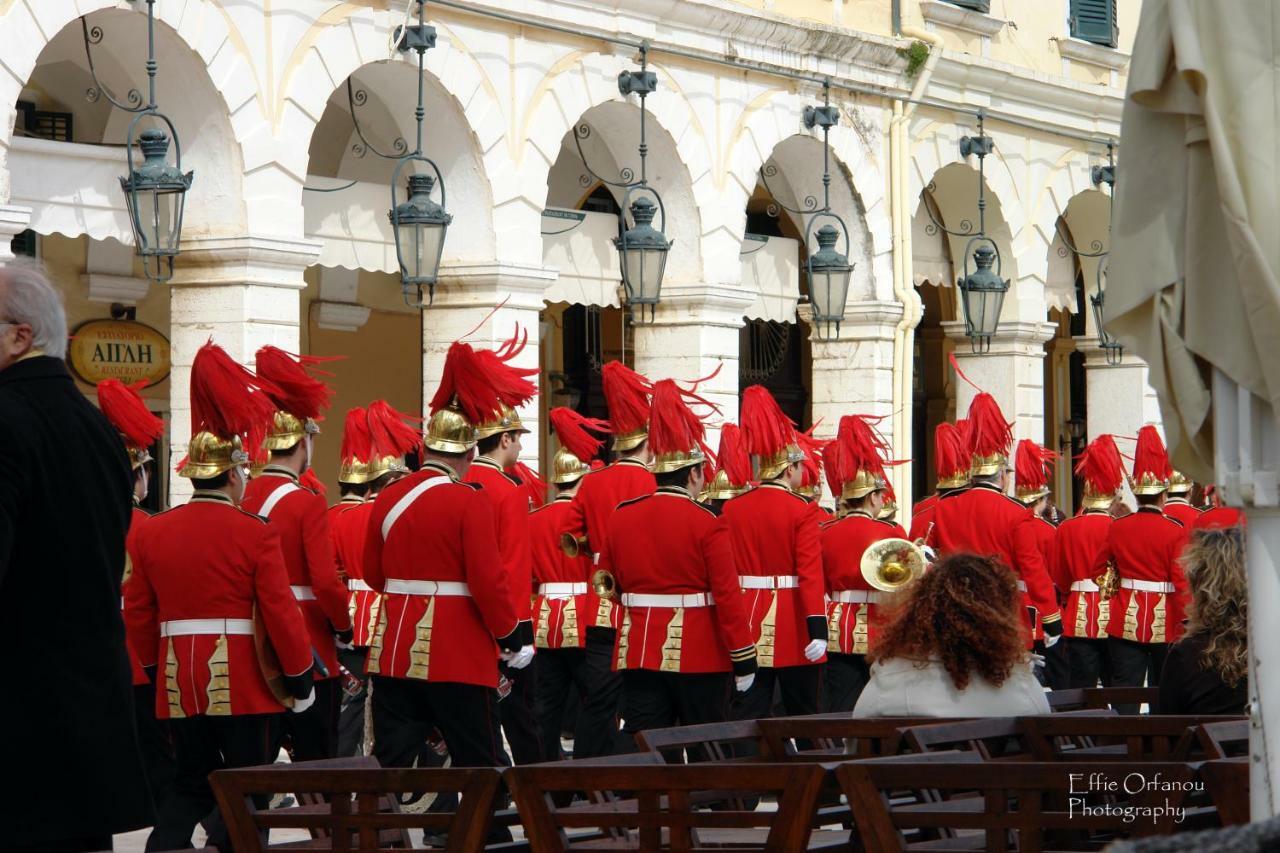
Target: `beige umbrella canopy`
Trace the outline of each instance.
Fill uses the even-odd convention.
[[[1198,481],[1213,482],[1213,444],[1210,390],[1212,367],[1280,411],[1280,86],[1280,15],[1273,0],[1234,0],[1224,3],[1195,0],[1145,0],[1133,52],[1124,110],[1106,303],[1109,330],[1150,364],[1150,384],[1158,392],[1168,444],[1175,466]]]

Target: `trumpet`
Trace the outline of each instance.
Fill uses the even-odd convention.
[[[589,552],[587,536],[579,537],[570,532],[566,531],[561,534],[560,541],[561,550],[570,558],[576,558]]]
[[[1101,598],[1105,599],[1109,599],[1115,596],[1118,591],[1120,579],[1116,568],[1113,562],[1108,562],[1105,571],[1097,576],[1094,581],[1098,588]]]
[[[597,569],[591,576],[590,582],[594,592],[599,598],[612,601],[617,599],[617,587],[615,578],[610,572],[604,569]]]
[[[874,589],[887,592],[895,592],[909,585],[925,572],[927,561],[922,539],[914,541],[898,538],[889,538],[874,543],[865,550],[860,561],[860,567],[863,578]]]

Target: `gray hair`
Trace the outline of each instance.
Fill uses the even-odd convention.
[[[65,358],[68,339],[67,323],[61,293],[50,281],[42,266],[31,262],[11,261],[0,269],[0,323],[10,322],[29,325],[32,329],[34,346],[53,358]]]

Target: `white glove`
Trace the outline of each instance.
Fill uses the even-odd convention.
[[[745,693],[750,689],[754,682],[755,674],[753,673],[747,675],[735,677],[735,687],[738,693]]]
[[[1053,647],[1061,638],[1063,634],[1053,635],[1046,633],[1044,639],[1044,643],[1046,650]]]
[[[509,668],[519,670],[528,666],[532,661],[534,657],[534,647],[531,645],[525,645],[517,652],[504,652],[500,653],[500,658],[506,662]]]
[[[349,651],[354,649],[354,643],[348,643],[344,642],[340,639],[335,638],[336,648]]]
[[[1045,667],[1045,657],[1039,654],[1031,653],[1029,663],[1033,672],[1038,667]]]
[[[807,660],[811,662],[816,662],[824,655],[827,649],[827,641],[818,639],[810,641],[804,649],[804,655]]]
[[[294,713],[300,713],[304,712],[314,704],[315,700],[315,692],[313,686],[307,697],[303,699],[295,699],[293,706],[289,709]]]

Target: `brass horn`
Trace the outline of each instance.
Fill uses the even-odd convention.
[[[563,552],[570,558],[576,558],[583,554],[588,552],[588,541],[586,536],[578,537],[567,531],[561,534],[560,541],[560,546]]]
[[[874,543],[865,550],[860,561],[861,575],[873,589],[888,592],[895,592],[909,585],[924,573],[926,566],[926,557],[920,543],[898,538],[889,538]]]
[[[590,582],[594,592],[599,598],[612,601],[617,599],[617,587],[615,577],[605,569],[597,569],[591,576]]]
[[[1104,572],[1098,575],[1093,581],[1099,589],[1101,599],[1109,599],[1115,596],[1119,589],[1119,585],[1120,577],[1113,561],[1109,561]]]

